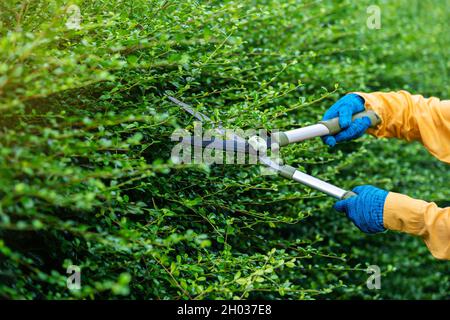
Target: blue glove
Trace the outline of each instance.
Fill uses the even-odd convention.
[[[340,99],[324,113],[323,120],[329,120],[336,117],[339,117],[339,124],[343,130],[334,136],[330,135],[324,136],[322,139],[325,143],[331,147],[335,146],[337,142],[346,141],[358,138],[363,135],[370,126],[371,122],[369,118],[365,117],[352,121],[352,116],[357,113],[365,111],[364,100],[361,96],[352,93],[346,95]]]
[[[368,185],[365,186],[358,186],[352,190],[358,195],[356,196],[336,202],[334,206],[335,209],[341,212],[345,212],[350,220],[362,231],[366,233],[376,233],[384,231],[383,219],[384,205],[388,192],[384,190]]]

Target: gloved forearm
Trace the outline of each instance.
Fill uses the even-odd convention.
[[[412,95],[405,91],[384,93],[382,92],[366,93],[356,93],[365,99],[365,109],[375,111],[382,119],[381,123],[376,129],[369,128],[367,132],[377,137],[395,137],[409,141],[416,140],[422,142],[429,152],[442,161],[450,163],[450,100],[440,100],[436,98],[425,98],[420,95]]]
[[[419,236],[423,239],[433,256],[439,259],[450,260],[450,207],[446,208],[440,208],[434,203],[429,203],[425,201],[415,199],[398,193],[390,192],[387,197],[385,202],[383,219],[384,225],[387,229],[403,232]]]

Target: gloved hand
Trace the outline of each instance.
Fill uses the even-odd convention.
[[[365,111],[364,100],[361,96],[352,93],[346,95],[340,99],[324,113],[323,120],[329,120],[336,117],[339,117],[339,124],[343,130],[334,136],[330,135],[324,136],[322,139],[325,143],[331,147],[335,146],[337,142],[346,141],[358,138],[363,135],[370,126],[371,122],[369,118],[365,117],[352,121],[352,116],[357,113]]]
[[[383,219],[384,205],[388,192],[384,190],[368,185],[355,187],[352,191],[358,195],[356,196],[336,202],[334,206],[335,209],[341,212],[345,212],[350,220],[362,231],[366,233],[376,233],[384,231]]]

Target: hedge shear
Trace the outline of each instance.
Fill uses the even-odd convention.
[[[355,193],[338,187],[327,182],[302,172],[291,166],[279,164],[268,157],[259,153],[257,147],[249,141],[238,135],[233,133],[228,133],[231,140],[213,139],[205,140],[190,138],[182,138],[182,142],[186,143],[199,147],[213,147],[219,149],[256,154],[260,162],[264,165],[272,169],[282,176],[322,192],[337,199],[345,199],[356,195]],[[334,135],[338,133],[342,130],[339,124],[339,118],[337,117],[332,119],[318,122],[317,124],[282,132],[274,132],[267,141],[267,148],[275,146],[279,147],[317,137],[328,135]],[[208,123],[212,125],[219,134],[226,134],[220,123],[216,128],[214,122],[210,118],[175,98],[168,96],[171,101],[203,123]],[[381,118],[373,111],[365,111],[355,114],[352,118],[353,120],[364,117],[368,117],[371,122],[371,127],[375,127],[381,122]]]

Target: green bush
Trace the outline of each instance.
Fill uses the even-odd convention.
[[[192,128],[192,119],[167,100],[167,95],[177,96],[232,128],[288,129],[316,122],[325,109],[346,91],[408,88],[428,94],[444,95],[448,63],[445,58],[447,9],[438,1],[379,2],[383,17],[381,30],[369,30],[366,25],[368,1],[242,1],[98,1],[43,1],[25,2],[15,0],[0,4],[0,102],[2,131],[0,137],[0,296],[6,298],[49,299],[84,298],[206,299],[217,298],[307,299],[314,298],[445,298],[449,288],[448,264],[434,261],[420,240],[393,233],[375,236],[363,235],[331,207],[334,200],[299,184],[274,176],[262,175],[259,166],[173,164],[170,160],[170,135],[176,128]],[[369,183],[429,200],[445,200],[448,195],[448,170],[416,146],[367,138],[329,150],[317,139],[284,148],[283,161],[346,188]],[[383,271],[382,290],[369,291],[365,286],[367,265],[378,264]],[[70,265],[81,266],[82,288],[72,291],[66,288],[66,268]],[[81,12],[81,28],[68,28],[66,23],[75,16],[69,5],[76,4]],[[430,16],[435,17],[435,25],[424,27]]]

